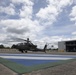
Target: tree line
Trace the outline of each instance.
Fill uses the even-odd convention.
[[[15,44],[14,43],[11,47],[7,47],[2,44],[0,45],[0,49],[8,49],[15,48]]]

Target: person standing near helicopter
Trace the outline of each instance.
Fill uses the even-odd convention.
[[[44,47],[44,51],[46,54],[47,45],[46,43]]]

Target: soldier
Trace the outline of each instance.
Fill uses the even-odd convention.
[[[44,50],[46,54],[47,44],[45,44],[44,49]]]

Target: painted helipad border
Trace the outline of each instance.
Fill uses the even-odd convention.
[[[0,63],[9,68],[17,73],[21,74],[30,72],[41,69],[52,67],[62,64],[74,61],[75,60],[76,60],[76,59],[65,60],[63,60],[56,62],[44,64],[41,64],[33,66],[24,66],[20,64],[18,64],[14,62],[10,61],[6,59],[0,58]]]

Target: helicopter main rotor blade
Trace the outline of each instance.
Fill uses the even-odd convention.
[[[20,41],[16,41],[18,40],[14,41],[5,41],[8,42],[22,42]]]
[[[27,40],[19,38],[16,38],[16,40],[27,41]]]
[[[19,38],[10,38],[16,41],[27,41],[27,40]]]

